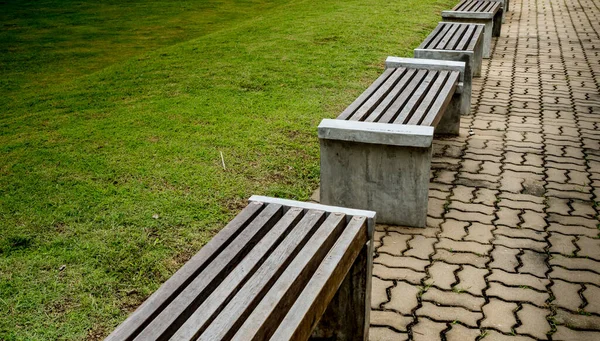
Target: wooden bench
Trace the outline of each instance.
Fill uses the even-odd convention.
[[[463,61],[466,65],[465,75],[463,84],[465,93],[471,93],[472,89],[472,76],[480,76],[481,72],[482,54],[483,49],[482,38],[484,29],[484,25],[478,24],[441,22],[418,47],[414,51],[414,58],[433,59]],[[470,108],[470,96],[467,96],[468,102]]]
[[[483,58],[489,58],[491,54],[491,42],[492,36],[496,37],[500,36],[501,30],[503,12],[502,7],[502,3],[497,1],[481,0],[463,0],[451,10],[442,12],[443,21],[450,22],[460,22],[485,24],[483,43]]]
[[[369,323],[373,233],[375,213],[371,212],[257,196],[253,196],[248,206],[152,295],[114,331],[105,340],[307,340],[310,336],[342,340],[367,340]]]
[[[434,133],[458,135],[461,115],[470,109],[464,105],[471,94],[464,92],[465,62],[388,57],[385,72],[361,95],[334,120],[325,118],[317,128],[320,141],[321,172],[320,201],[325,204],[372,210],[376,211],[380,223],[422,227],[426,225],[429,177],[431,162],[431,150]]]

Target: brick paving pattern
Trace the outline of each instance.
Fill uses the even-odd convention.
[[[472,116],[463,117],[460,137],[435,141],[430,192],[428,227],[423,229],[377,226],[370,339],[376,340],[600,340],[600,241],[599,237],[600,189],[600,0],[513,0],[500,36],[495,42],[491,59],[484,61],[482,76],[474,81]]]

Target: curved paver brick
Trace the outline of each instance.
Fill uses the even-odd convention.
[[[373,338],[436,340],[544,340],[549,335],[555,340],[600,340],[600,208],[597,203],[600,197],[600,82],[599,74],[600,56],[597,50],[600,45],[600,7],[595,0],[560,1],[540,0],[513,0],[499,39],[494,39],[492,57],[483,61],[481,77],[473,78],[471,115],[461,118],[460,136],[435,140],[427,229],[378,225],[377,230],[388,234],[384,238],[378,233],[377,254],[373,274],[382,279],[394,280],[391,301],[383,304],[382,309],[403,311],[404,317],[393,311],[377,311],[373,319],[390,328],[374,328]],[[416,314],[417,320],[405,325]]]

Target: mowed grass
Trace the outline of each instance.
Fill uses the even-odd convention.
[[[112,1],[78,2],[57,1],[25,2],[10,1],[0,4],[1,93],[0,110],[0,340],[98,339],[104,337],[236,214],[252,193],[306,200],[318,184],[319,165],[316,126],[323,117],[334,117],[381,73],[386,55],[408,56],[437,23],[440,11],[456,3],[448,0],[408,0],[392,2],[377,0],[289,0],[255,1],[224,0],[171,2],[141,1],[120,2]]]

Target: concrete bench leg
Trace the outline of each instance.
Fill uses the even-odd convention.
[[[466,98],[471,96],[465,96],[462,94],[455,94],[452,99],[442,117],[435,128],[435,134],[444,135],[451,135],[458,136],[460,129],[460,119],[463,114],[464,110],[462,107],[466,104],[463,103],[466,102]],[[468,104],[470,105],[470,100]]]
[[[495,14],[493,21],[493,30],[492,35],[495,37],[499,37],[501,34],[502,23],[504,22],[504,11],[505,10],[501,9]]]
[[[321,167],[321,176],[320,199],[323,204],[371,210],[376,211],[378,223],[422,227],[426,226],[428,196],[429,175],[431,164],[431,144],[427,147],[414,147],[344,141],[345,140],[324,139],[320,137]]]
[[[483,58],[490,58],[491,54],[492,33],[494,32],[494,18],[487,19],[467,18],[443,17],[443,21],[446,22],[472,23],[479,24],[484,24],[485,26],[483,34]],[[500,33],[500,28],[498,28],[498,36]]]
[[[372,276],[373,242],[371,239],[362,249],[326,310],[311,336],[310,340],[334,340],[345,341],[362,340],[367,341],[370,323],[371,286]]]

